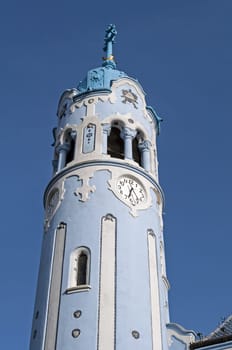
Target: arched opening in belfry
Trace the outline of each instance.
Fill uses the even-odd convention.
[[[141,136],[139,132],[138,131],[132,142],[132,148],[133,160],[139,164],[141,167],[141,153],[138,146],[139,144],[140,139],[141,141]]]
[[[111,129],[110,133],[108,137],[107,144],[107,154],[108,154],[112,157],[122,159],[124,159],[124,142],[120,135],[121,132],[119,128],[115,126],[112,126]]]
[[[67,154],[66,160],[66,164],[67,164],[74,160],[75,143],[75,140],[71,138],[69,143],[70,145],[70,149]]]
[[[82,251],[81,252],[78,257],[77,266],[77,286],[84,285],[88,284],[87,278],[88,262],[88,256],[86,252]]]
[[[74,160],[75,147],[76,135],[72,130],[69,130],[66,134],[64,140],[64,142],[68,145],[68,149],[66,157],[65,166],[69,163]]]

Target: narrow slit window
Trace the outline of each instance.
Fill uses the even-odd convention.
[[[69,277],[67,293],[69,293],[74,292],[79,290],[90,289],[89,282],[90,284],[90,250],[86,247],[80,247],[76,249],[71,253],[70,262]]]
[[[82,251],[79,256],[78,258],[77,265],[77,286],[82,285],[86,285],[87,283],[87,269],[88,257],[86,253]]]

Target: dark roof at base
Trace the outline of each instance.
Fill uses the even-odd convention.
[[[229,341],[232,341],[232,315],[231,315],[220,324],[215,330],[206,337],[203,339],[194,343],[190,344],[190,348],[191,350],[199,348],[222,343]]]
[[[191,350],[212,345],[223,343],[228,341],[232,341],[232,334],[230,335],[224,336],[216,338],[207,339],[207,338],[204,339],[191,344],[190,345],[190,350]]]
[[[221,323],[216,329],[216,330],[209,334],[210,335],[206,337],[209,338],[216,338],[228,335],[232,335],[232,315],[231,315]]]

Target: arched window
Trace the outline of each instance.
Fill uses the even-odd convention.
[[[79,247],[76,249],[71,253],[70,262],[69,277],[68,288],[67,293],[78,291],[76,290],[85,290],[90,288],[90,251],[88,248],[84,247]]]
[[[120,135],[121,132],[120,129],[112,125],[110,133],[108,137],[107,148],[107,154],[108,154],[112,157],[122,159],[124,159],[124,144],[123,140]]]
[[[64,143],[67,144],[68,148],[68,149],[66,157],[65,166],[69,163],[74,160],[75,145],[76,133],[74,131],[70,130],[66,133],[64,140]]]
[[[58,154],[57,172],[61,171],[67,164],[74,160],[75,151],[76,135],[76,131],[71,129],[65,131],[65,133],[63,139],[59,145],[57,147],[56,151]]]

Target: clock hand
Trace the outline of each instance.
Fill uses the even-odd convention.
[[[138,197],[133,187],[132,190],[136,198],[137,201],[138,199]]]
[[[128,186],[129,190],[128,199],[130,197],[133,190],[133,188]]]

